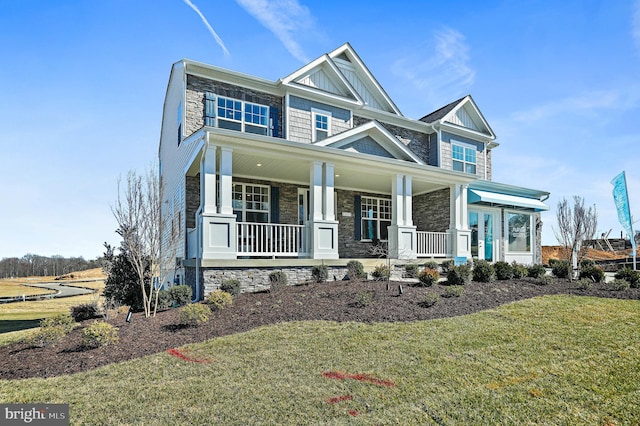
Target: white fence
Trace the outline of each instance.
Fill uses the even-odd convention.
[[[296,257],[306,255],[308,251],[308,247],[305,229],[303,225],[237,222],[237,235],[238,241],[237,256],[287,256]]]
[[[417,231],[417,257],[445,257],[449,256],[449,235],[445,232],[433,232]]]

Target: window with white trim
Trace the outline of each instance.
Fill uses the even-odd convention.
[[[213,93],[207,92],[205,98],[205,125],[215,127],[263,135],[269,135],[269,107],[264,105],[221,96],[217,96]]]
[[[531,252],[531,239],[532,241],[531,232],[531,215],[526,213],[514,212],[509,212],[506,214],[507,220],[508,252]]]
[[[313,142],[320,141],[330,136],[331,132],[331,113],[329,112],[315,109],[311,108],[312,118],[312,126]]]
[[[392,208],[390,199],[387,199],[361,196],[361,219],[362,223],[361,230],[361,240],[372,240],[376,239],[383,240],[388,240],[388,231],[387,227],[391,225],[391,214]]]
[[[270,195],[270,186],[252,184],[234,183],[232,194],[232,208],[238,222],[269,223]]]
[[[459,171],[471,174],[476,174],[476,149],[474,146],[457,142],[451,142],[452,150],[453,170]]]

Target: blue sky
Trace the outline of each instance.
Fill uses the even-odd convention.
[[[97,257],[103,253],[102,242],[119,243],[110,207],[116,198],[118,177],[131,169],[144,170],[157,156],[163,99],[172,62],[187,58],[274,80],[283,77],[348,40],[406,117],[418,118],[470,92],[498,137],[499,147],[493,151],[494,181],[551,191],[550,212],[544,214],[543,244],[554,244],[555,207],[561,198],[579,195],[599,210],[599,231],[620,235],[609,180],[626,169],[632,214],[640,219],[640,1],[485,1],[409,2],[269,0],[43,1],[0,1],[0,201],[0,258],[28,254]]]

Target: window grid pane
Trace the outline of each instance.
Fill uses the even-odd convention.
[[[255,104],[247,103],[245,105],[245,122],[260,126],[267,126],[268,107]]]

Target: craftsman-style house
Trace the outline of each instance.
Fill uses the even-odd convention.
[[[541,211],[549,209],[543,202],[550,193],[492,182],[491,151],[498,146],[494,133],[471,96],[465,96],[418,120],[405,118],[348,42],[278,81],[271,81],[188,60],[181,60],[173,65],[165,99],[159,153],[160,173],[165,190],[162,215],[170,225],[164,234],[164,249],[176,252],[176,265],[170,281],[192,284],[199,298],[230,276],[242,280],[245,291],[265,286],[269,270],[282,270],[294,278],[308,278],[311,266],[323,263],[339,274],[349,260],[370,258],[372,244],[384,244],[391,258],[400,263],[435,258],[478,258],[530,264],[540,262]]]

